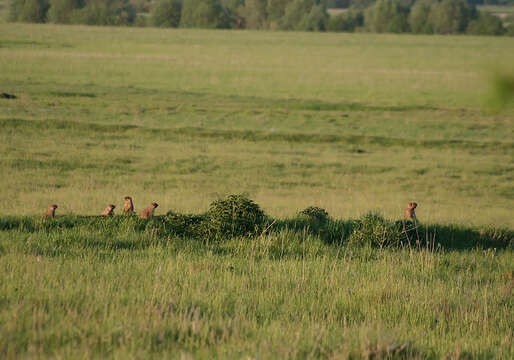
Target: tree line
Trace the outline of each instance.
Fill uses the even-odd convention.
[[[353,0],[353,6],[330,17],[327,11],[328,6],[341,6],[345,0],[11,0],[9,16],[11,21],[46,23],[102,25],[125,25],[192,28],[289,30],[302,31],[360,32],[393,33],[440,34],[509,35],[514,36],[514,17],[504,19],[505,23],[497,17],[485,12],[478,11],[474,4],[465,0]]]

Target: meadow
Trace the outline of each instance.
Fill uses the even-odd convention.
[[[511,106],[495,112],[488,106],[492,79],[497,72],[511,72],[514,55],[513,38],[458,36],[431,36],[149,29],[15,24],[1,23],[0,28],[0,91],[17,95],[15,100],[0,99],[0,301],[0,358],[387,358],[511,358],[513,354],[513,288],[514,110]],[[139,211],[153,200],[160,203],[156,213],[204,213],[213,201],[231,194],[244,194],[255,201],[276,224],[260,236],[213,239],[182,235],[162,224],[124,218],[83,220],[83,216],[98,215],[109,202],[121,208],[124,195],[131,195]],[[348,242],[363,215],[374,210],[390,221],[399,220],[408,201],[417,201],[421,238],[433,240],[382,247]],[[304,222],[297,213],[310,205],[326,208],[331,218],[324,226]],[[52,202],[59,205],[56,219],[43,222],[39,216]]]

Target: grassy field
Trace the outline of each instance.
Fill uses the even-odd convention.
[[[57,358],[384,358],[458,358],[465,353],[473,358],[511,358],[513,354],[513,272],[512,231],[514,227],[514,108],[493,112],[487,107],[492,79],[497,72],[513,72],[514,39],[497,37],[340,34],[147,29],[13,24],[0,24],[0,91],[17,95],[17,100],[0,99],[0,172],[3,176],[0,209],[0,358],[46,357]],[[160,204],[156,212],[204,213],[212,201],[237,192],[253,198],[277,223],[263,236],[215,240],[181,235],[167,225],[116,219],[86,221],[78,215],[98,215],[109,202],[121,207],[124,195],[132,195],[138,212],[153,200]],[[354,220],[373,209],[392,221],[401,218],[407,201],[417,201],[421,239],[432,238],[441,246],[363,246],[349,243],[358,226]],[[333,219],[321,230],[296,218],[298,211],[312,205],[324,207]],[[57,221],[41,222],[40,215],[51,203],[59,204]]]
[[[0,242],[0,354],[4,359],[25,357],[76,358],[287,358],[298,359],[321,358],[336,359],[359,358],[460,359],[513,358],[513,279],[512,231],[508,250],[504,241],[493,242],[495,248],[484,248],[479,244],[487,239],[481,235],[473,248],[457,250],[477,235],[465,229],[432,228],[445,243],[443,248],[431,244],[378,247],[362,246],[353,242],[356,223],[331,220],[321,227],[306,223],[299,218],[278,222],[270,233],[252,238],[235,238],[218,241],[176,236],[170,223],[119,217],[111,219],[62,217],[53,221],[25,218],[2,218]],[[322,231],[336,228],[341,240],[332,243]]]
[[[484,106],[490,75],[496,69],[510,65],[513,57],[514,41],[509,38],[277,33],[45,26],[9,24],[1,27],[0,44],[1,91],[17,94],[18,100],[2,100],[0,143],[1,173],[9,173],[0,191],[0,212],[10,214],[38,214],[51,203],[60,204],[60,214],[98,214],[109,202],[120,205],[123,196],[132,194],[139,209],[155,199],[163,208],[191,212],[204,211],[212,200],[231,193],[247,193],[274,216],[290,216],[309,205],[323,206],[335,217],[354,217],[375,208],[389,217],[401,216],[406,201],[417,200],[422,220],[513,227],[513,110],[490,114]]]

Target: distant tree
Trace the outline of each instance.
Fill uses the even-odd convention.
[[[464,0],[443,0],[442,2],[436,3],[431,6],[430,13],[428,19],[428,23],[436,34],[453,34],[462,33],[466,31],[468,24],[476,15],[476,10]]]
[[[372,32],[383,33],[398,33],[407,32],[409,29],[407,20],[408,16],[408,9],[400,5],[399,0],[378,0],[374,5],[365,11],[364,16],[365,25],[368,30]]]
[[[401,6],[402,6],[406,8],[411,8],[414,4],[417,1],[415,0],[398,0]]]
[[[73,11],[70,22],[91,25],[129,25],[133,24],[136,17],[136,13],[134,8],[128,0],[87,0],[86,6],[80,9]]]
[[[485,12],[479,12],[478,17],[470,22],[467,29],[467,32],[474,35],[503,35],[506,31],[501,20],[497,17]]]
[[[356,28],[364,26],[364,16],[362,11],[354,9],[351,9],[341,14],[330,17],[327,22],[327,26],[326,30],[334,32],[353,32]]]
[[[222,7],[221,3],[217,0],[184,0],[182,8],[182,12],[180,24],[181,27],[215,28],[221,29],[222,28],[231,28],[233,20],[226,9]]]
[[[350,7],[357,9],[361,9],[362,10],[367,8],[371,6],[375,3],[376,0],[351,0],[350,5]]]
[[[9,21],[16,21],[38,23],[42,23],[46,21],[48,8],[49,8],[49,0],[12,0],[10,6]]]
[[[514,37],[514,23],[512,23],[506,28],[505,35],[508,36]]]
[[[408,19],[411,31],[414,33],[429,34],[433,33],[433,29],[428,20],[432,5],[438,1],[436,0],[417,0],[411,10]]]
[[[514,15],[511,15],[504,19],[506,25],[505,26],[505,35],[508,36],[514,36]]]
[[[327,0],[325,5],[326,5],[327,8],[350,8],[351,4],[351,0]]]
[[[177,27],[180,25],[180,21],[182,8],[182,3],[177,0],[162,0],[152,9],[151,16],[151,21],[154,26],[161,27]]]
[[[11,21],[15,22],[17,21],[21,21],[21,15],[23,11],[25,0],[11,0],[9,4],[8,20]]]
[[[326,23],[328,19],[328,15],[324,6],[320,4],[321,5],[316,5],[312,6],[310,12],[304,16],[298,27],[298,30],[309,31],[326,31]]]
[[[311,31],[321,31],[325,30],[325,23],[328,19],[328,15],[325,7],[321,4],[317,4],[316,0],[294,0],[288,4],[284,15],[280,22],[280,28],[286,30]]]
[[[248,29],[261,29],[267,27],[267,13],[266,9],[267,5],[267,0],[246,0],[245,5],[238,9],[238,14],[243,18]]]
[[[235,11],[240,7],[241,7],[245,5],[245,1],[243,0],[221,0],[221,4],[224,8],[229,9],[233,10],[231,11]]]
[[[266,9],[268,24],[269,28],[275,29],[279,28],[279,24],[280,24],[285,14],[287,5],[293,0],[267,0],[267,5]]]
[[[22,21],[27,22],[31,22],[42,23],[46,21],[47,13],[49,6],[49,0],[26,0],[25,3],[22,15]]]
[[[324,3],[324,5],[328,8],[342,8],[346,6],[343,6],[343,1],[339,0],[325,0]],[[348,3],[347,4],[348,6]]]
[[[71,22],[71,17],[74,10],[81,8],[85,5],[83,0],[50,0],[50,7],[48,13],[48,21],[54,23],[59,23],[66,24]]]
[[[284,30],[300,30],[299,28],[300,24],[304,17],[307,15],[314,4],[314,0],[293,0],[287,4],[284,15],[280,21],[280,28]]]
[[[136,12],[137,13],[149,13],[151,10],[153,6],[154,1],[152,0],[129,0],[130,4],[132,5]]]

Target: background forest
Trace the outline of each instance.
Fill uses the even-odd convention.
[[[170,27],[228,29],[250,29],[312,31],[438,34],[514,35],[514,23],[513,0],[377,0],[182,0],[12,0],[9,5],[9,20],[23,22],[100,25],[124,25]]]

